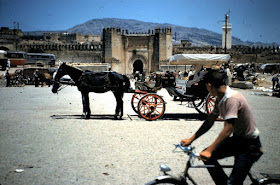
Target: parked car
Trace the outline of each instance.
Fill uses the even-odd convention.
[[[260,66],[260,70],[264,73],[279,73],[280,71],[280,64],[264,64]]]

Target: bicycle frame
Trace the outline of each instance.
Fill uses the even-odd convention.
[[[167,180],[171,181],[175,184],[186,185],[188,185],[188,180],[192,182],[192,184],[197,185],[197,184],[192,177],[188,174],[188,170],[191,168],[203,168],[216,167],[213,165],[196,165],[194,164],[194,160],[200,155],[194,152],[193,153],[194,147],[188,146],[184,147],[180,144],[177,145],[175,145],[175,149],[174,148],[173,152],[179,152],[175,150],[178,148],[178,147],[185,153],[189,156],[189,158],[186,164],[186,166],[182,176],[178,177],[172,175],[167,173],[167,172],[172,170],[167,166],[168,165],[162,164],[160,165],[160,169],[164,174],[160,176],[156,177],[155,181],[162,181]],[[261,174],[265,177],[261,178],[254,178],[250,171],[247,175],[248,175],[253,185],[268,184],[273,182],[274,183],[279,183],[280,185],[280,175],[272,174]],[[233,165],[221,165],[223,169],[224,168],[233,168]]]

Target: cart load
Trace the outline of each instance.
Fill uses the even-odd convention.
[[[230,55],[228,54],[179,54],[171,56],[169,63],[172,65],[201,65],[205,67],[212,68],[210,67],[216,66],[220,67],[222,64],[227,63],[230,59]]]

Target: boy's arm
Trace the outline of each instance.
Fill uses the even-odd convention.
[[[230,123],[226,121],[224,123],[224,127],[223,129],[218,136],[214,142],[205,150],[200,153],[200,159],[205,160],[209,159],[211,156],[214,150],[227,138],[233,133],[233,125]]]
[[[181,142],[182,146],[186,146],[189,145],[195,140],[208,131],[213,125],[218,116],[219,115],[214,114],[210,114],[212,115],[209,115],[207,119],[206,119],[202,125],[194,135],[188,139],[182,139]]]

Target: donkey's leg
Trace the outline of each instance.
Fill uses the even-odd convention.
[[[121,100],[120,105],[121,112],[120,119],[122,119],[123,113],[123,97],[124,93],[122,92],[120,92],[120,102]]]
[[[84,105],[86,117],[86,119],[89,119],[91,114],[89,102],[89,93],[88,92],[84,92],[83,95]]]
[[[117,91],[113,92],[113,93],[115,96],[117,104],[116,107],[115,114],[114,118],[117,119],[119,115],[121,120],[122,119],[123,113],[123,101],[122,99],[123,93],[121,93]],[[120,113],[121,111],[121,115]]]
[[[86,115],[86,104],[85,106],[86,102],[85,104],[85,98],[83,94],[84,93],[81,93],[82,97],[83,110],[83,114]]]

